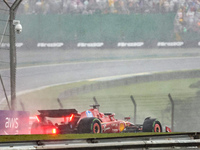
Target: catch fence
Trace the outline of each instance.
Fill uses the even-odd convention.
[[[200,82],[192,84],[190,88],[196,88],[197,92],[195,94],[190,92],[186,93],[170,93],[162,94],[158,93],[154,95],[142,95],[133,91],[133,95],[119,95],[116,91],[116,94],[111,95],[108,93],[106,91],[115,87],[123,86],[127,86],[131,84],[135,84],[147,82],[158,81],[163,81],[176,79],[191,78],[199,78],[199,70],[194,70],[190,71],[173,72],[163,73],[157,73],[148,75],[140,76],[135,76],[127,78],[115,80],[101,81],[79,87],[72,88],[61,93],[58,97],[59,106],[67,108],[75,108],[81,112],[88,109],[89,105],[97,103],[100,104],[100,112],[112,112],[116,113],[116,118],[124,119],[124,117],[131,117],[131,121],[136,123],[142,123],[146,117],[158,118],[164,126],[165,125],[170,126],[174,131],[179,132],[183,132],[187,131],[189,132],[198,131],[199,117],[200,112],[198,107],[200,104],[199,97],[200,93],[198,90],[200,88]],[[101,91],[102,95],[98,96],[94,95],[96,91]],[[84,95],[88,93],[92,93],[93,97],[86,96]],[[143,91],[144,90],[152,90],[144,87]]]
[[[8,7],[3,0],[0,0],[0,69],[2,69],[5,71],[1,72],[0,73],[0,74],[2,78],[3,83],[4,84],[0,83],[0,108],[1,110],[7,108],[7,106],[4,106],[2,102],[2,98],[6,97],[5,96],[5,92],[8,94],[6,95],[10,95],[11,90],[10,89],[10,59],[9,42],[9,9]],[[3,84],[5,87],[5,91],[4,93]],[[11,4],[10,2],[9,4]]]

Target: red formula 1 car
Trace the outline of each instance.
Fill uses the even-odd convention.
[[[162,127],[160,122],[156,119],[147,118],[145,119],[143,124],[139,125],[136,125],[126,120],[126,121],[122,120],[118,120],[114,118],[115,113],[102,113],[98,111],[97,107],[99,107],[99,105],[92,105],[93,108],[85,111],[81,113],[79,113],[74,109],[68,109],[46,110],[37,110],[41,113],[40,114],[36,116],[37,120],[32,125],[31,130],[31,134],[57,134],[78,133],[110,133],[131,132],[162,132]],[[53,118],[58,120],[59,117],[59,123],[57,123],[53,124],[52,121],[48,120],[48,118]],[[166,132],[170,132],[170,128],[166,128]],[[63,120],[61,121],[60,120],[61,118]]]

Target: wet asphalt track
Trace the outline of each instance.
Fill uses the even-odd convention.
[[[70,63],[55,65],[46,65],[34,67],[18,68],[17,71],[17,92],[21,91],[33,89],[45,86],[49,86],[57,84],[61,84],[70,82],[74,82],[82,80],[105,77],[110,76],[119,76],[129,74],[145,73],[146,72],[151,73],[156,72],[171,71],[182,70],[199,69],[200,65],[200,57],[198,58],[177,58],[169,59],[171,58],[161,59],[151,59],[147,60],[143,59],[131,60],[124,60],[126,61],[121,60],[97,62],[91,61],[93,62],[77,63]]]
[[[18,63],[16,79],[16,91],[20,92],[28,90],[32,90],[43,87],[48,86],[85,80],[89,79],[105,77],[114,76],[119,76],[130,74],[147,73],[182,70],[199,69],[200,67],[200,54],[198,49],[192,50],[183,49],[179,50],[164,50],[137,50],[133,51],[127,50],[119,50],[115,51],[111,50],[104,50],[102,51],[98,50],[84,51],[86,50],[78,51],[56,51],[54,50],[50,52],[48,51],[38,51],[34,52],[20,51],[18,53]],[[9,76],[9,70],[0,70],[1,75],[4,77]],[[27,66],[23,67],[27,62],[38,63],[38,66]],[[8,86],[8,85],[5,81],[5,85]]]

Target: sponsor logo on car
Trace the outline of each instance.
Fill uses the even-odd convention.
[[[93,117],[93,115],[91,111],[86,111],[86,116],[89,117]]]

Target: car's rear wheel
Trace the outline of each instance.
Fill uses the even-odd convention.
[[[101,124],[99,120],[100,119],[98,119],[94,117],[89,117],[81,119],[78,125],[78,133],[101,133]]]
[[[162,126],[160,122],[156,119],[146,118],[144,121],[143,126],[143,130],[141,131],[146,132],[162,132]]]

